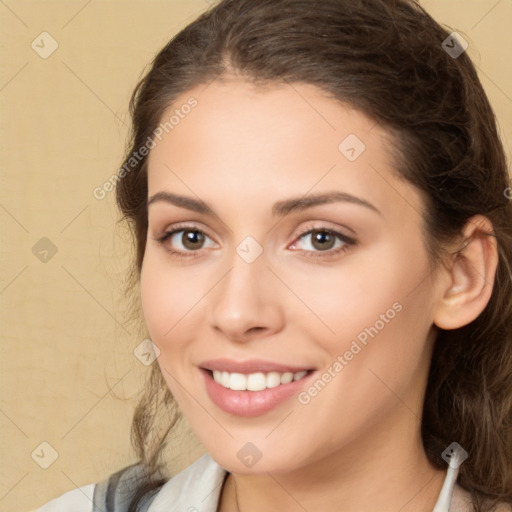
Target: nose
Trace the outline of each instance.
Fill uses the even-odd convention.
[[[283,285],[267,267],[267,261],[263,254],[250,264],[236,253],[230,261],[233,265],[210,294],[210,324],[214,330],[234,342],[244,343],[255,339],[259,339],[279,332],[283,327],[284,322],[283,299]]]

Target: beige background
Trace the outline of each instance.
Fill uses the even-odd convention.
[[[135,460],[129,444],[129,431],[135,396],[148,369],[133,356],[133,349],[145,338],[143,329],[125,321],[127,312],[123,300],[123,280],[128,264],[126,235],[114,225],[117,215],[112,192],[103,200],[94,199],[92,192],[113,174],[121,162],[128,126],[127,107],[129,96],[142,70],[171,36],[209,6],[206,0],[132,1],[87,0],[60,2],[7,0],[0,3],[1,56],[0,89],[2,155],[1,159],[0,220],[2,228],[0,288],[2,337],[0,426],[2,471],[0,486],[0,511],[25,511],[75,487],[95,482]],[[497,115],[509,156],[512,137],[512,72],[510,64],[512,4],[511,0],[425,0],[421,3],[441,22],[463,33]],[[203,453],[199,442],[189,435],[190,442],[179,445],[171,465],[176,472]],[[44,60],[30,45],[45,30],[60,45],[53,54]],[[33,252],[33,246],[46,236],[57,249],[53,257],[47,241],[40,242],[38,258]],[[50,462],[51,450],[40,443],[49,443],[59,456],[46,470],[38,465]]]

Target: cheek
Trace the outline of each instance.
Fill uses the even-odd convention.
[[[303,338],[313,339],[324,345],[332,355],[346,349],[350,342],[359,335],[364,341],[365,329],[377,325],[379,332],[394,320],[408,292],[413,288],[414,277],[418,269],[408,269],[406,264],[398,258],[394,247],[382,245],[376,250],[361,252],[348,258],[337,267],[317,269],[311,268],[307,271],[299,271],[295,268],[282,269],[283,281],[293,283],[293,292],[303,302],[295,311],[296,317],[291,321],[301,324],[310,331]],[[290,307],[288,313],[294,313]]]
[[[173,289],[165,285],[165,276],[160,272],[158,267],[153,264],[151,254],[146,253],[141,271],[140,285],[141,301],[144,316],[147,327],[151,335],[153,342],[157,342],[158,339],[163,336],[170,327],[169,308],[165,307],[173,298],[168,295],[172,294]]]
[[[432,325],[433,305],[433,289],[429,279],[429,267],[426,255],[419,244],[416,253],[401,251],[398,245],[379,252],[379,261],[362,265],[358,271],[348,272],[338,278],[332,277],[329,287],[332,303],[318,295],[316,306],[330,312],[322,317],[335,333],[327,338],[320,337],[310,330],[309,335],[326,349],[330,357],[326,366],[335,377],[329,391],[322,392],[325,401],[332,401],[333,409],[340,398],[351,408],[357,409],[357,403],[375,403],[388,400],[391,388],[400,396],[406,396],[408,386],[417,385],[416,379],[421,379],[429,359],[427,337]],[[332,369],[337,360],[339,365]]]
[[[426,338],[431,328],[433,311],[433,290],[429,280],[429,267],[426,253],[419,242],[410,251],[405,250],[405,242],[401,243],[380,244],[379,250],[360,254],[339,270],[334,269],[329,273],[320,273],[313,279],[300,278],[297,291],[317,317],[308,314],[309,321],[296,319],[302,323],[305,338],[315,340],[317,346],[322,346],[328,354],[328,367],[342,355],[345,377],[337,382],[360,386],[366,380],[369,387],[376,379],[369,369],[382,372],[388,382],[400,386],[411,377],[410,372],[421,363],[425,356]],[[397,370],[397,362],[403,372]]]
[[[205,272],[194,266],[187,266],[169,262],[165,253],[153,248],[146,251],[141,271],[140,285],[141,301],[145,322],[152,340],[162,352],[162,361],[175,361],[179,361],[176,355],[188,345],[200,324],[197,320],[198,316],[203,316],[206,303],[205,297],[209,287]]]
[[[185,313],[185,307],[190,295],[190,288],[187,293],[180,287],[181,279],[174,277],[167,266],[163,264],[160,257],[151,250],[147,250],[145,255],[141,273],[140,286],[141,300],[145,321],[153,342],[158,345],[161,350],[165,349],[165,339],[173,339],[173,332],[179,320]]]

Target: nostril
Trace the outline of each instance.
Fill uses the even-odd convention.
[[[254,328],[250,328],[248,332],[254,331],[258,331],[266,328],[262,327],[252,327]]]

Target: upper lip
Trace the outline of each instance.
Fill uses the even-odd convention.
[[[231,373],[236,373],[247,374],[260,372],[264,373],[271,372],[276,372],[283,373],[290,372],[295,373],[303,371],[312,370],[313,368],[306,366],[297,366],[256,359],[241,361],[237,361],[225,358],[215,359],[202,362],[199,366],[204,369],[210,370],[225,371]]]

